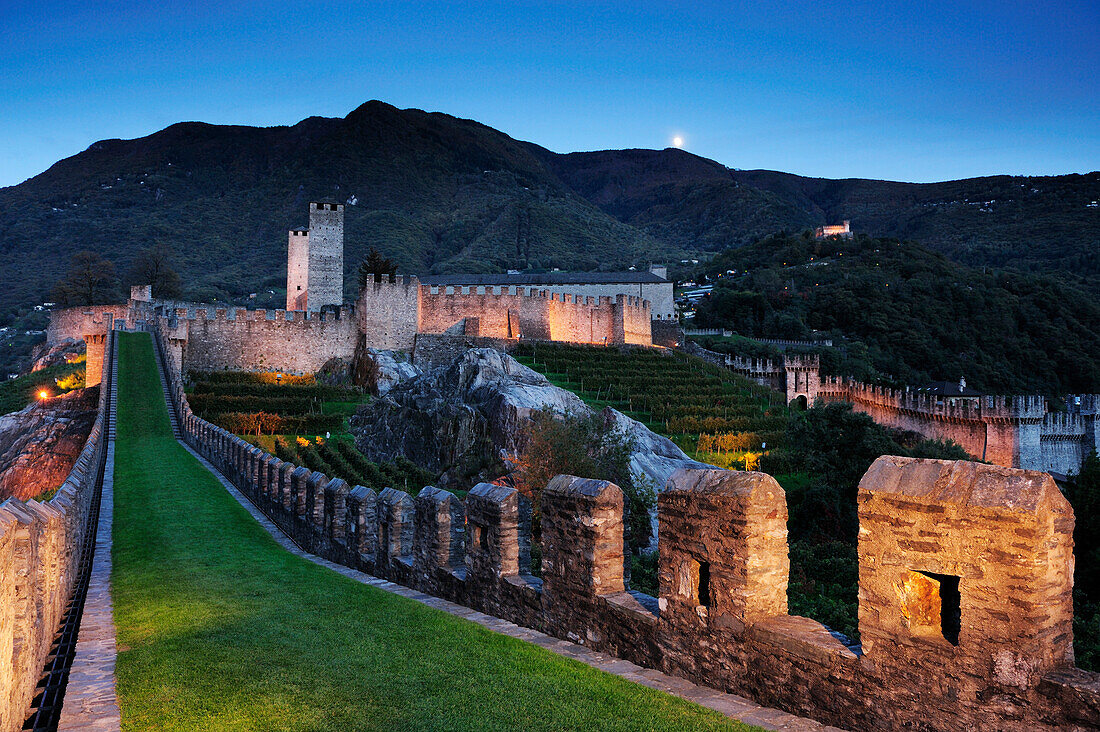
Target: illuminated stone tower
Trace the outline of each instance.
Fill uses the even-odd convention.
[[[302,310],[317,312],[327,305],[343,305],[343,232],[344,204],[310,202],[310,222],[308,230],[290,230],[288,237],[287,310]]]
[[[288,239],[288,261],[286,310],[307,310],[308,281],[309,235],[308,229],[289,230]]]

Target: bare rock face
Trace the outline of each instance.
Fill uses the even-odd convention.
[[[547,409],[560,414],[589,415],[593,412],[576,394],[553,385],[542,375],[494,348],[471,349],[452,363],[396,384],[384,395],[360,409],[350,422],[359,448],[372,460],[389,460],[401,455],[431,470],[446,471],[438,483],[443,487],[457,486],[497,476],[506,471],[501,456],[523,450],[523,427],[533,412]],[[634,438],[636,447],[631,459],[631,468],[661,490],[672,473],[680,467],[707,467],[689,459],[675,444],[615,410],[606,409],[603,417]]]
[[[35,372],[62,363],[72,363],[85,352],[85,345],[82,341],[71,338],[67,338],[62,341],[51,346],[45,343],[36,346],[33,355],[33,363],[31,371]]]
[[[98,386],[71,392],[44,402],[32,404],[23,410],[0,417],[0,501],[13,497],[26,500],[58,487],[64,482],[81,451],[95,421],[98,398]]]
[[[398,384],[421,375],[422,371],[411,363],[390,351],[370,348],[366,350],[365,357],[373,362],[374,374],[374,391],[376,395],[383,395],[387,393]]]
[[[692,460],[671,440],[650,430],[643,424],[611,408],[606,408],[604,412],[605,418],[613,422],[617,429],[633,438],[635,447],[630,459],[631,472],[636,476],[644,476],[650,480],[659,492],[664,489],[673,473],[682,468],[708,469],[714,466]]]

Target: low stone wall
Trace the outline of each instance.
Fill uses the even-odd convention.
[[[21,729],[26,718],[61,618],[69,600],[76,577],[81,551],[93,528],[87,525],[108,440],[106,418],[110,389],[106,384],[101,390],[97,418],[74,467],[53,498],[44,502],[10,499],[0,504],[0,732],[10,732]],[[112,361],[110,344],[114,335],[108,335],[104,369],[109,374]]]
[[[186,441],[210,461],[309,552],[529,627],[779,708],[843,727],[946,730],[968,727],[1011,730],[1093,729],[1100,725],[1100,676],[1073,667],[1071,625],[1072,511],[1047,474],[970,463],[881,457],[860,485],[860,624],[865,646],[853,646],[815,621],[787,614],[786,494],[769,475],[709,469],[677,471],[660,497],[659,599],[625,589],[623,578],[623,494],[615,484],[569,476],[554,477],[541,499],[542,578],[531,577],[525,564],[527,532],[521,496],[512,488],[480,483],[464,501],[430,486],[414,496],[389,487],[380,493],[283,462],[191,413],[177,372],[168,375]]]

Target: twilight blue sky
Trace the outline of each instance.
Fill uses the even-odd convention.
[[[370,99],[468,117],[557,151],[668,146],[680,134],[686,149],[733,167],[777,169],[806,175],[928,181],[992,174],[1056,174],[1100,169],[1100,3],[1092,0],[1057,2],[823,2],[819,3],[655,2],[310,2],[0,2],[0,99],[0,186],[16,184],[100,139],[141,137],[180,120],[257,125],[291,124],[309,115],[341,116]]]

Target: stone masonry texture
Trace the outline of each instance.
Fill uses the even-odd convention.
[[[68,476],[52,498],[44,502],[9,499],[0,504],[0,732],[20,730],[27,716],[57,628],[71,595],[82,547],[90,540],[88,520],[96,490],[100,467],[106,458],[108,441],[106,417],[111,389],[107,383],[100,391],[97,416],[85,444]],[[112,360],[109,333],[105,332],[103,372],[110,375]]]

